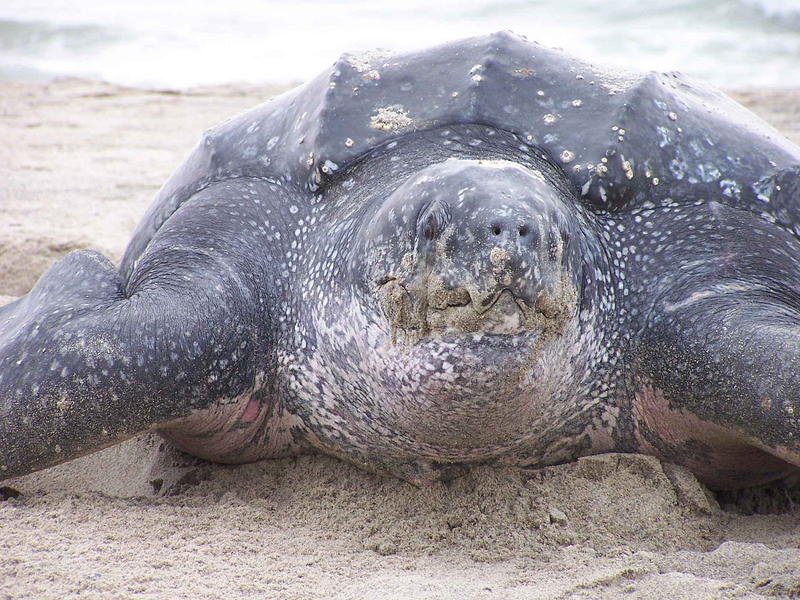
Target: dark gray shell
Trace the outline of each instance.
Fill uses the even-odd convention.
[[[747,209],[800,234],[800,204],[787,199],[793,191],[780,183],[796,181],[800,163],[800,149],[733,101],[706,84],[676,73],[636,75],[603,69],[506,32],[466,39],[414,53],[394,55],[380,52],[344,56],[314,80],[208,131],[194,151],[163,187],[139,225],[119,267],[126,282],[136,260],[159,227],[190,195],[218,180],[250,176],[294,185],[310,204],[321,200],[326,178],[374,148],[404,134],[449,124],[477,122],[517,134],[521,146],[542,148],[562,168],[589,205],[599,210],[615,211],[680,199],[701,198]]]

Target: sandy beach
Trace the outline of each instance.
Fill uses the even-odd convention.
[[[0,598],[145,598],[149,599],[258,598],[487,598],[729,598],[800,597],[800,482],[735,493],[711,494],[686,470],[638,455],[603,455],[537,471],[484,467],[450,483],[419,489],[397,480],[375,476],[328,457],[312,456],[231,467],[205,463],[178,453],[150,434],[59,467],[7,482],[0,496]],[[0,92],[0,304],[26,292],[53,261],[77,248],[93,248],[118,261],[138,219],[157,191],[207,128],[272,97],[282,90],[247,86],[198,89],[185,93],[133,90],[96,82],[65,80],[45,84],[3,82]],[[800,144],[800,90],[733,92],[732,96]]]

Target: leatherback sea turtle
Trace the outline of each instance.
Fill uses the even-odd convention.
[[[117,269],[97,252],[76,251],[54,265],[26,296],[0,309],[0,466],[3,478],[42,469],[153,429],[193,455],[228,464],[318,450],[419,484],[455,476],[471,464],[493,462],[535,467],[608,451],[644,452],[685,466],[713,488],[741,487],[773,480],[800,471],[800,148],[711,87],[677,74],[628,75],[599,68],[507,32],[405,54],[347,54],[313,81],[212,129],[164,186],[139,225]]]

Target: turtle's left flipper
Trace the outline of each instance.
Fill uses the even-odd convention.
[[[640,338],[632,344],[633,368],[632,384],[634,433],[638,450],[687,467],[712,488],[746,487],[771,481],[800,470],[800,243],[787,231],[778,229],[751,213],[715,205],[690,209],[684,223],[704,223],[702,235],[687,231],[679,245],[681,258],[648,290],[652,307]],[[679,255],[675,247],[664,246],[664,251]]]

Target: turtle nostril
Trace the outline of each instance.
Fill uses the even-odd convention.
[[[528,229],[526,226],[522,226],[518,228],[518,233],[520,237],[525,237],[528,233]]]
[[[500,225],[495,224],[491,227],[493,235],[497,236],[498,234],[499,236],[502,231],[502,229]]]

